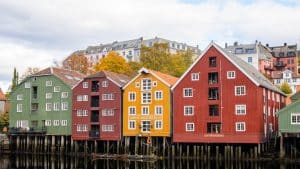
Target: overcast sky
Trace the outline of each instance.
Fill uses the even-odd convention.
[[[291,44],[300,43],[300,0],[225,0],[190,0],[94,0],[79,1],[69,0],[29,0],[23,1],[9,0],[0,2],[0,49],[1,53],[0,70],[0,87],[6,91],[11,80],[14,66],[22,74],[27,67],[37,67],[44,68],[53,65],[54,60],[61,61],[73,51],[80,49],[84,49],[89,45],[132,39],[140,37],[151,38],[156,36],[193,45],[198,45],[202,50],[212,39],[223,47],[225,42],[232,43],[236,41],[243,43],[252,43],[256,40],[273,45],[281,45],[285,42]]]

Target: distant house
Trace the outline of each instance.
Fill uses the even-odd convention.
[[[284,106],[285,95],[267,79],[256,69],[252,66],[233,54],[225,50],[213,42],[212,42],[197,59],[177,82],[172,88],[173,94],[173,142],[214,143],[248,143],[259,144],[268,141],[271,137],[278,129],[275,112]]]
[[[288,83],[292,90],[292,94],[294,94],[298,91],[300,90],[300,75],[291,71],[292,70],[285,70],[281,72],[279,71],[273,72],[272,79],[274,84],[278,86],[280,86],[284,83]]]
[[[6,99],[5,95],[1,89],[0,87],[0,114],[6,112],[8,107],[7,103],[7,99]]]

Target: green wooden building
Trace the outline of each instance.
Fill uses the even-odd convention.
[[[72,87],[76,85],[83,77],[83,75],[74,71],[50,67],[26,78],[11,92],[11,105],[9,121],[9,132],[11,135],[24,134],[33,134],[56,135],[71,135],[72,114]]]

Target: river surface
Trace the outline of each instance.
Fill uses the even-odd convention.
[[[16,154],[6,155],[0,154],[0,169],[22,168],[31,169],[98,169],[96,168],[105,169],[300,169],[300,163],[290,162],[268,161],[259,162],[249,161],[232,161],[234,162],[222,161],[217,162],[215,161],[185,160],[160,160],[153,162],[120,161],[114,160],[93,160],[89,157],[72,157],[64,155],[40,155],[20,154]]]

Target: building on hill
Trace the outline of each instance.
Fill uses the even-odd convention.
[[[300,86],[300,75],[296,73],[291,71],[292,70],[284,70],[283,72],[279,71],[273,72],[272,77],[273,82],[275,85],[280,86],[284,83],[288,83],[292,90],[292,94],[295,94],[298,90],[299,92]]]
[[[212,143],[249,143],[258,144],[266,142],[273,136],[274,132],[278,131],[277,120],[274,113],[285,106],[285,95],[258,71],[257,69],[233,54],[223,49],[213,42],[212,42],[197,59],[176,83],[172,88],[173,94],[173,142]]]
[[[71,115],[72,111],[72,87],[76,85],[83,77],[83,75],[77,72],[59,68],[49,67],[27,77],[19,84],[15,88],[12,92],[10,97],[11,101],[11,105],[9,117],[9,126],[10,128],[9,133],[12,135],[38,135],[67,136],[71,136],[71,125],[72,120]]]
[[[90,66],[96,64],[99,60],[107,55],[109,51],[114,51],[120,54],[127,61],[139,61],[140,55],[141,46],[144,45],[148,47],[150,47],[154,45],[152,44],[159,43],[168,43],[170,50],[171,53],[175,53],[178,51],[183,51],[190,50],[194,52],[196,56],[200,54],[200,51],[198,47],[199,46],[195,47],[191,46],[184,43],[173,41],[157,37],[150,39],[143,39],[143,37],[140,38],[123,41],[115,41],[111,43],[97,45],[95,46],[89,46],[84,50],[78,51],[81,53],[83,52],[84,54],[88,59]],[[67,57],[63,62],[63,64],[67,62],[68,62],[69,57]]]
[[[238,42],[236,42],[232,45],[227,46],[227,42],[225,45],[225,50],[237,56],[241,59],[243,60],[254,67],[260,72],[266,75],[271,76],[271,72],[274,70],[273,65],[272,55],[270,49],[259,42],[258,44],[257,40],[255,43],[251,44],[238,44]]]
[[[102,71],[95,74],[86,77],[79,83],[73,88],[73,100],[72,117],[73,121],[72,130],[72,136],[73,140],[120,140],[122,135],[121,131],[122,127],[122,87],[129,81],[129,77],[125,75],[115,73],[107,71]]]
[[[165,138],[171,136],[171,116],[172,118],[171,109],[171,87],[177,80],[177,78],[160,72],[144,68],[142,68],[137,76],[136,76],[129,82],[123,87],[123,136],[128,137],[156,137]]]

